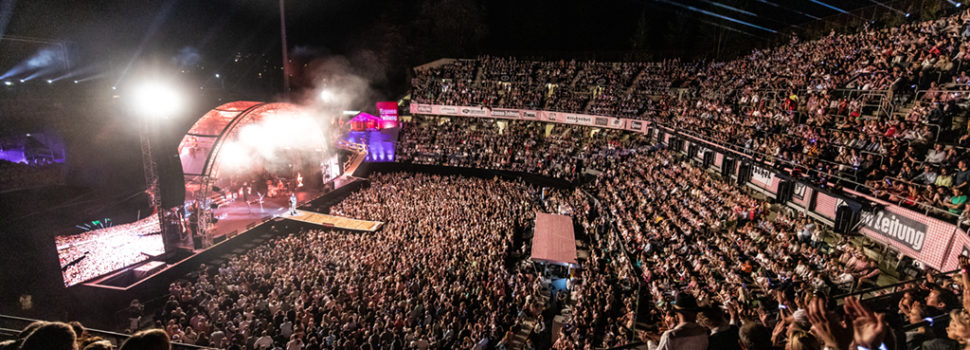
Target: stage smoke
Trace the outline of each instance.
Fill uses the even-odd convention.
[[[361,75],[351,64],[349,60],[341,56],[334,56],[322,59],[318,59],[310,63],[308,71],[313,80],[314,90],[308,94],[307,103],[313,110],[317,111],[330,118],[337,118],[346,110],[372,110],[377,97],[371,87],[370,80]]]
[[[270,115],[239,127],[237,132],[231,136],[223,146],[220,155],[220,161],[224,171],[231,173],[240,173],[264,169],[272,173],[286,173],[293,172],[293,177],[301,166],[318,165],[324,158],[325,152],[331,148],[327,146],[324,125],[317,114],[303,110],[296,111],[274,111],[274,115]]]

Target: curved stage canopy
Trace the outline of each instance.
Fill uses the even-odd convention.
[[[224,104],[208,112],[193,125],[183,138],[178,147],[183,172],[187,202],[194,202],[206,207],[210,206],[212,201],[210,197],[219,192],[226,184],[226,180],[234,176],[230,171],[234,162],[256,162],[259,154],[250,153],[236,154],[230,149],[245,138],[251,141],[255,138],[270,143],[266,148],[283,147],[272,143],[283,137],[265,132],[264,125],[273,124],[289,127],[289,121],[301,114],[301,109],[295,105],[287,103],[269,103],[250,101],[237,101]],[[294,130],[283,132],[296,134],[301,133],[314,135],[310,148],[320,152],[327,150],[321,130],[317,139],[315,130],[301,130],[297,127],[290,127]],[[206,232],[204,220],[199,223],[199,233]],[[250,124],[260,131],[247,133],[247,128]],[[308,116],[299,116],[304,119],[313,119]]]
[[[298,108],[294,105],[287,103],[268,103],[249,101],[238,101],[224,104],[208,112],[194,124],[183,138],[178,147],[184,176],[187,194],[197,194],[201,190],[205,190],[202,186],[208,178],[217,177],[220,169],[218,159],[222,147],[228,139],[238,133],[242,126],[252,123],[257,123],[266,118],[274,116],[281,112],[297,112]],[[195,196],[186,198],[198,198]]]

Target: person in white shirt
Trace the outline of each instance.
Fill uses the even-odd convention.
[[[302,343],[302,339],[298,336],[294,334],[291,338],[291,340],[287,343],[286,348],[286,350],[302,350],[304,344]]]
[[[273,345],[273,341],[266,331],[263,331],[260,337],[255,341],[254,345],[257,349],[262,350],[269,349]]]
[[[656,350],[706,350],[708,347],[708,329],[701,326],[696,323],[697,313],[699,310],[696,300],[693,296],[684,292],[680,292],[677,296],[673,305],[673,310],[675,314],[677,325],[672,329],[665,331],[662,335]]]
[[[293,331],[293,324],[287,318],[280,326],[280,334],[285,338],[289,338],[291,335]]]

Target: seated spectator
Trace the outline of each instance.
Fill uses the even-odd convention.
[[[138,332],[128,338],[120,348],[120,350],[170,350],[171,346],[168,335],[162,329],[151,329]]]
[[[26,337],[20,347],[20,350],[78,350],[76,334],[69,324],[58,322],[49,322],[41,325],[32,330]]]

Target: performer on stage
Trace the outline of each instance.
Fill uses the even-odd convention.
[[[297,214],[296,209],[297,199],[295,195],[295,192],[291,192],[290,201],[290,213],[291,215],[295,215]]]

